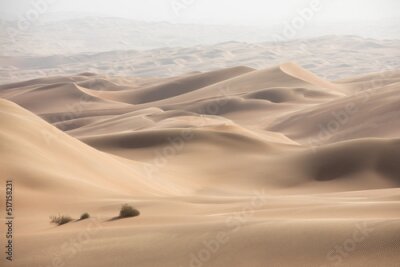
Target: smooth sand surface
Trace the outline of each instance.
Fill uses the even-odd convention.
[[[167,78],[130,78],[106,77],[92,73],[36,79],[0,86],[0,180],[12,179],[14,183],[15,233],[13,266],[71,266],[82,267],[139,266],[144,267],[255,266],[372,266],[399,267],[400,257],[400,97],[400,72],[392,71],[347,78],[339,81],[327,81],[293,62],[264,69],[255,69],[242,66]],[[62,214],[78,219],[83,212],[89,212],[92,218],[57,226],[50,224],[48,216]],[[112,220],[125,202],[141,211],[138,217]]]

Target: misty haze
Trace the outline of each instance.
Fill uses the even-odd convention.
[[[147,267],[250,267],[278,266],[331,267],[335,266],[376,267],[398,267],[400,260],[400,44],[400,1],[322,0],[272,1],[151,0],[145,1],[107,0],[0,0],[0,175],[3,223],[1,227],[3,249],[0,266]]]

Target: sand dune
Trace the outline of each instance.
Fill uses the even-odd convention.
[[[32,191],[36,193],[46,194],[61,202],[64,196],[77,197],[93,196],[98,194],[115,195],[115,192],[129,194],[143,194],[151,192],[145,185],[135,185],[134,182],[138,177],[133,168],[122,163],[117,159],[100,152],[67,135],[34,115],[11,102],[1,99],[1,116],[2,130],[1,137],[4,144],[1,148],[2,174],[13,178],[20,190]],[[26,162],[22,167],[19,161]],[[46,168],[40,168],[46,164]],[[40,188],[39,192],[35,189]]]
[[[323,79],[295,63],[285,63],[277,66],[260,69],[238,67],[165,78],[113,77],[91,73],[43,78],[0,86],[0,180],[13,179],[15,187],[16,233],[14,266],[50,266],[56,257],[65,266],[139,266],[143,267],[212,266],[397,266],[399,261],[400,156],[399,121],[399,72],[393,71],[371,74],[334,81]],[[49,225],[48,216],[60,213],[78,218],[84,211],[93,215],[89,220],[76,221],[60,226]],[[140,217],[113,220],[123,203],[129,203],[140,210]]]
[[[289,64],[292,72],[297,72],[296,75],[283,71],[284,66],[281,66],[248,72],[246,68],[244,73],[240,70],[240,74],[217,82],[210,84],[196,84],[194,88],[179,94],[175,93],[166,95],[161,99],[151,98],[151,95],[161,95],[157,92],[163,88],[157,87],[156,91],[152,88],[146,88],[149,90],[148,94],[150,98],[145,99],[139,98],[140,103],[131,100],[138,98],[137,90],[129,91],[123,91],[113,92],[109,94],[102,94],[103,97],[131,104],[136,104],[136,108],[143,108],[155,106],[164,107],[170,109],[172,105],[181,104],[186,104],[190,107],[193,102],[198,102],[202,100],[220,97],[241,96],[261,89],[286,86],[287,87],[313,89],[324,92],[333,96],[338,96],[343,94],[328,88],[331,84],[327,83],[326,87],[319,87],[313,83],[320,83],[325,84],[322,80],[317,80],[304,70],[299,66],[294,64]],[[203,77],[209,77],[212,82],[215,72],[202,74]],[[194,79],[193,77],[187,77],[190,81]],[[196,80],[199,75],[195,75]],[[225,71],[231,72],[231,69]],[[307,81],[312,80],[312,83]]]
[[[99,98],[89,93],[83,88],[74,83],[57,83],[49,85],[41,86],[31,89],[29,89],[21,93],[20,93],[6,97],[16,103],[38,114],[51,113],[71,110],[70,111],[74,113],[76,109],[89,110],[96,109],[96,105],[101,105],[101,109],[108,108],[110,109],[118,107],[127,107],[130,105],[126,105]],[[42,101],[43,101],[48,102],[44,106]]]
[[[120,92],[107,93],[103,92],[100,96],[114,100],[127,103],[136,104],[146,103],[169,98],[196,90],[218,82],[232,78],[248,72],[251,72],[253,69],[245,67],[238,67],[210,72],[202,74],[196,74],[177,79],[149,87],[141,88],[142,89],[127,90]]]
[[[400,83],[395,80],[392,83],[386,82],[384,86],[380,86],[376,87],[376,83],[372,80],[372,87],[363,86],[364,90],[358,92],[320,105],[310,107],[290,114],[281,118],[271,125],[268,129],[285,133],[291,138],[297,141],[310,144],[317,143],[325,143],[345,140],[354,138],[371,137],[398,137],[399,133],[399,109],[398,111],[399,102],[398,91],[400,87]],[[307,118],[312,116],[312,120],[303,121],[302,118]],[[386,123],[390,120],[390,124]]]
[[[293,63],[285,63],[287,64],[282,64],[280,67],[281,70],[291,76],[317,86],[321,88],[325,88],[330,89],[334,91],[338,90],[339,86],[329,82],[306,70]]]
[[[10,52],[4,56],[0,56],[0,83],[6,83],[25,80],[40,77],[48,77],[62,74],[71,75],[78,73],[92,72],[110,76],[147,77],[165,77],[178,76],[195,71],[202,72],[240,66],[247,66],[257,69],[261,69],[281,64],[286,61],[294,61],[321,77],[325,77],[331,80],[342,79],[368,73],[375,73],[384,70],[394,70],[399,69],[399,40],[383,40],[363,38],[356,36],[346,36],[328,35],[317,38],[278,42],[274,41],[251,43],[244,41],[240,42],[228,41],[233,39],[229,38],[224,42],[215,40],[212,45],[200,45],[165,47],[165,44],[187,37],[183,35],[173,40],[169,37],[167,41],[163,41],[157,44],[162,44],[162,48],[146,50],[127,47],[119,42],[110,46],[105,51],[103,45],[113,42],[112,38],[114,31],[105,33],[102,37],[104,41],[100,43],[92,44],[93,36],[93,31],[109,31],[111,24],[106,27],[102,26],[90,28],[90,34],[83,34],[79,39],[91,37],[87,42],[77,42],[85,48],[70,47],[70,39],[64,41],[64,48],[69,47],[70,55],[65,55],[58,44],[51,53],[48,46],[53,43],[55,39],[42,36],[46,51],[53,56],[41,55],[42,51],[35,50],[39,43],[32,43],[28,40],[17,41],[19,45],[26,48],[26,52],[9,51],[10,45],[3,45],[0,54]],[[190,32],[190,34],[207,33],[207,38],[211,32],[202,30]],[[78,30],[69,32],[72,36],[81,33],[81,25]],[[145,31],[147,37],[159,37],[159,33],[152,35]],[[113,22],[101,19],[100,24],[106,24]],[[267,41],[272,35],[263,31]],[[247,36],[252,31],[248,30],[240,36]],[[86,53],[95,49],[99,49],[98,53]],[[135,44],[139,38],[134,38],[130,42]],[[56,32],[51,37],[58,35],[64,31]],[[159,25],[150,29],[158,31]],[[205,39],[196,36],[195,40],[201,40]],[[250,34],[252,38],[261,34]],[[23,56],[27,52],[30,56]],[[4,42],[9,39],[4,37]],[[128,31],[136,27],[132,26]]]

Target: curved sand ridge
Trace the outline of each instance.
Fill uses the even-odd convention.
[[[215,71],[185,76],[181,78],[179,77],[159,84],[137,89],[114,92],[103,92],[99,94],[103,97],[114,100],[134,104],[139,104],[161,100],[170,98],[196,90],[219,82],[225,80],[253,71],[253,69],[245,67],[236,67]]]
[[[144,267],[209,266],[213,267],[238,266],[317,266],[334,265],[339,254],[332,249],[343,247],[361,229],[364,238],[354,241],[355,249],[340,258],[342,265],[359,267],[394,266],[399,262],[400,154],[398,100],[398,75],[370,75],[331,83],[319,78],[296,65],[290,63],[262,70],[254,70],[242,67],[204,73],[192,73],[177,77],[145,79],[109,77],[87,73],[71,77],[54,77],[0,86],[0,96],[10,100],[0,99],[0,180],[13,179],[15,187],[15,245],[19,252],[13,262],[15,266],[48,266],[53,264],[53,253],[67,266],[87,267],[130,266],[134,264]],[[89,212],[92,218],[56,227],[48,224],[48,215],[63,214],[78,218],[84,212]],[[113,221],[123,203],[129,203],[140,210],[141,216]],[[84,231],[89,237],[71,258],[65,252],[65,242],[76,239]],[[324,136],[319,126],[338,118],[339,127]],[[347,111],[350,104],[354,111],[346,117],[333,115]],[[199,259],[205,252],[210,252],[206,261]],[[69,105],[77,105],[79,109],[69,110]],[[221,234],[225,234],[225,241],[218,241]],[[360,94],[367,87],[368,95]]]
[[[91,94],[83,88],[74,83],[55,83],[48,85],[35,87],[19,94],[8,97],[8,99],[34,112],[39,114],[59,112],[65,111],[73,113],[74,112],[79,112],[82,110],[93,110],[98,108],[105,109],[129,107],[129,105],[115,102],[99,98]],[[46,101],[46,105],[42,104]]]
[[[340,92],[340,88],[339,86],[332,83],[323,79],[292,62],[288,63],[287,63],[280,65],[280,69],[287,74],[293,77],[297,78],[306,82],[317,86],[320,88],[324,88],[329,89]]]
[[[395,138],[399,136],[400,132],[400,110],[397,108],[400,104],[400,97],[398,92],[400,87],[400,83],[396,81],[394,82],[370,89],[314,106],[312,106],[284,115],[266,128],[269,130],[282,132],[291,138],[306,145],[317,145],[323,143],[328,143],[346,140],[354,138],[375,137],[382,137]],[[313,118],[309,119],[304,120],[304,118]]]
[[[129,166],[111,156],[98,151],[67,135],[31,113],[11,102],[0,99],[0,119],[2,127],[1,135],[2,143],[1,150],[2,172],[4,176],[13,178],[20,190],[27,190],[42,194],[47,194],[53,198],[58,200],[67,195],[85,197],[101,194],[109,195],[122,194],[127,195],[132,194],[145,195],[158,193],[158,189],[144,183],[136,169],[140,168],[140,164],[131,162]],[[24,162],[23,166],[19,162]]]

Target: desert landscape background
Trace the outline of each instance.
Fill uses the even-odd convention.
[[[27,31],[18,30],[18,22],[2,20],[0,35],[7,36],[16,29],[15,40],[0,38],[0,183],[13,180],[14,230],[14,260],[8,263],[3,256],[0,261],[2,266],[139,266],[143,267],[258,266],[371,266],[400,267],[400,40],[395,29],[385,26],[381,36],[338,34],[334,32],[326,35],[273,40],[265,28],[185,25],[156,22],[141,22],[124,19],[93,17],[53,20],[48,17]],[[117,219],[121,206],[126,203],[141,211],[138,217]],[[49,215],[69,215],[76,220],[59,226],[50,223]],[[83,212],[90,213],[90,219],[78,220]],[[116,36],[125,35],[122,44]],[[3,222],[0,232],[7,231]]]

